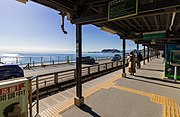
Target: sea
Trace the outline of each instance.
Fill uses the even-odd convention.
[[[59,63],[74,62],[76,61],[76,54],[74,53],[68,53],[58,54],[34,53],[0,53],[0,63],[9,64],[17,64],[23,67],[23,66],[27,66],[25,65],[30,64],[32,66],[34,66],[44,64],[55,64]],[[122,53],[102,53],[98,52],[100,53],[82,53],[82,56],[90,56],[94,58],[96,59],[94,60],[105,59],[110,59],[115,55],[113,54],[118,54],[122,55]]]

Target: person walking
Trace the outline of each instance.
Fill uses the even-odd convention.
[[[136,58],[133,52],[130,52],[130,55],[128,59],[129,65],[128,66],[128,70],[130,74],[130,75],[134,75],[135,72],[136,74],[136,68],[135,70],[136,62]]]
[[[139,51],[137,54],[137,67],[138,69],[141,68],[141,62],[143,58],[141,53]]]

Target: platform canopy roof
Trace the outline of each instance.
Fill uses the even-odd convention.
[[[146,45],[155,49],[164,49],[164,44],[180,44],[180,0],[31,0],[37,3],[47,6],[58,11],[62,12],[67,15],[68,19],[74,24],[81,24],[85,25],[88,24],[92,24],[98,27],[103,30],[111,33],[120,35],[122,39],[123,38],[132,40],[136,43]],[[25,0],[17,0],[20,1],[27,1]]]

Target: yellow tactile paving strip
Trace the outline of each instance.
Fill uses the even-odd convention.
[[[72,106],[74,105],[74,98],[71,98],[67,100],[62,103],[57,103],[57,104],[47,108],[47,109],[44,110],[39,113],[40,116],[43,117],[62,117],[58,114],[61,113],[68,109]],[[89,89],[84,92],[84,97],[85,99],[94,93],[103,88],[107,88],[106,89],[111,87],[113,85],[113,81],[114,82],[120,78],[119,75],[117,76],[97,85]]]
[[[175,99],[163,96],[158,95],[145,92],[136,90],[129,88],[124,87],[115,85],[113,85],[112,88],[116,88],[117,89],[126,91],[140,95],[144,96],[149,97],[151,102],[163,105],[163,117],[180,117],[180,113],[178,105],[178,101]]]
[[[104,88],[106,89],[111,88],[115,88],[121,90],[122,90],[133,93],[144,96],[149,97],[151,102],[163,105],[163,117],[180,117],[180,113],[177,100],[172,98],[170,98],[163,96],[158,95],[145,92],[133,89],[120,86],[115,85],[115,83],[114,82],[119,79],[121,78],[119,77],[121,76],[117,75],[112,78],[89,89],[84,92],[84,94],[83,94],[85,99],[91,95]],[[74,105],[74,98],[70,98],[62,103],[57,103],[56,105],[49,107],[49,108],[42,111],[41,111],[39,115],[42,117],[62,117],[58,114],[61,113],[68,109]]]

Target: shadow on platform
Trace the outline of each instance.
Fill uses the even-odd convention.
[[[83,106],[79,107],[78,108],[87,113],[88,113],[93,117],[102,117],[96,113],[93,111],[92,112],[92,107],[91,109],[88,105],[84,104]]]
[[[180,84],[180,83],[166,80],[156,78],[152,77],[148,77],[136,75],[134,75],[135,77],[144,78],[142,79],[138,79],[126,76],[128,77],[125,78],[129,79],[139,81],[148,83],[155,84],[168,87],[178,89],[180,89],[180,87],[177,87],[168,85],[155,82],[151,81],[147,81],[143,80],[144,79],[148,79],[157,81],[161,81],[165,82],[172,83]]]
[[[142,70],[156,71],[163,72],[164,70],[151,69],[143,68],[139,69]]]

